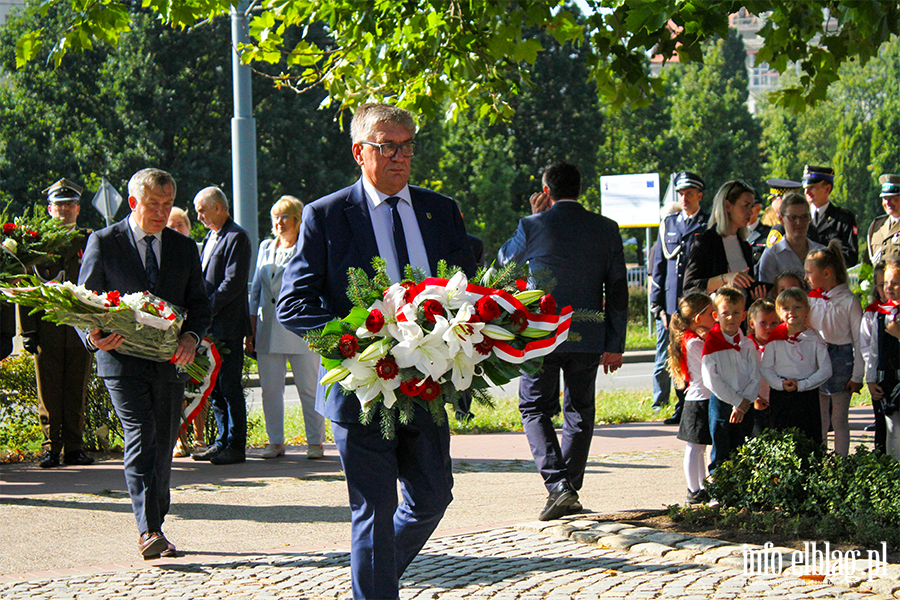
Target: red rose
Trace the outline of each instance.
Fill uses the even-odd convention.
[[[359,348],[358,340],[352,334],[345,334],[340,338],[339,345],[339,349],[342,355],[346,358],[351,358],[356,354]]]
[[[12,233],[16,228],[17,227],[15,223],[5,223],[3,226],[3,233],[8,235]]]
[[[556,302],[552,295],[546,294],[541,297],[539,304],[540,310],[542,314],[556,314],[557,308]]]
[[[518,308],[515,312],[510,315],[510,323],[514,332],[516,333],[520,333],[528,327],[528,318],[525,312]]]
[[[413,377],[400,383],[400,388],[401,393],[411,397],[419,395],[422,390],[420,386],[421,382],[419,378]]]
[[[381,378],[387,380],[395,378],[399,372],[399,368],[395,360],[391,357],[385,357],[376,362],[376,374]]]
[[[444,316],[444,309],[440,302],[434,299],[429,299],[422,303],[421,307],[427,320],[434,323],[436,320],[436,315]]]
[[[481,321],[486,322],[496,319],[500,316],[501,312],[499,304],[494,299],[489,296],[484,296],[476,302],[475,309]]]
[[[527,287],[527,283],[526,281],[521,279],[517,279],[515,283],[516,286],[519,291],[525,291]]]
[[[107,293],[106,296],[107,301],[111,303],[112,306],[119,306],[120,302],[120,292],[115,290],[114,290]]]
[[[431,401],[441,395],[441,385],[430,378],[425,380],[425,381],[419,396],[426,401]]]
[[[383,314],[379,309],[373,309],[367,318],[365,324],[367,331],[374,334],[379,332],[383,328],[385,321]]]
[[[473,345],[473,347],[480,355],[486,356],[490,354],[494,344],[492,339],[484,335],[482,342]]]

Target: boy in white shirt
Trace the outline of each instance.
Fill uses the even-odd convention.
[[[717,310],[717,323],[709,333],[704,343],[702,363],[702,377],[704,385],[712,392],[709,408],[710,428],[712,442],[710,473],[729,458],[732,453],[742,445],[753,424],[743,418],[758,396],[760,380],[757,352],[753,341],[742,333],[740,327],[746,317],[745,298],[742,292],[729,285],[718,289],[714,300]]]
[[[761,374],[770,387],[769,399],[772,412],[773,427],[777,429],[798,428],[818,444],[823,442],[819,398],[819,387],[831,378],[832,368],[826,343],[817,332],[806,325],[810,309],[806,294],[798,288],[791,288],[781,292],[776,300],[776,309],[784,322],[773,330],[765,346],[760,367]]]

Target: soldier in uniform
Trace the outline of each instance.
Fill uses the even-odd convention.
[[[769,197],[770,205],[766,210],[766,217],[762,220],[771,227],[766,239],[766,247],[770,247],[779,242],[783,238],[785,231],[783,223],[781,222],[780,209],[781,202],[784,196],[791,192],[796,192],[801,193],[802,187],[801,182],[783,179],[774,178],[772,179],[767,179],[766,183],[769,187]],[[816,242],[818,237],[817,233],[811,228],[807,235]]]
[[[762,200],[757,193],[754,197],[754,204],[752,208],[751,219],[747,226],[748,232],[748,236],[746,240],[751,247],[753,255],[753,263],[757,264],[763,252],[767,246],[767,238],[771,228],[760,220],[760,214],[763,208]]]
[[[826,245],[833,239],[838,239],[842,245],[842,252],[847,269],[854,266],[858,263],[858,230],[855,217],[853,213],[830,202],[829,196],[833,189],[834,169],[826,167],[819,167],[806,165],[802,181],[806,197],[811,206],[812,214],[812,225],[809,232],[816,231],[819,239],[814,241]]]
[[[687,256],[694,239],[705,230],[709,215],[700,209],[705,183],[700,176],[689,171],[682,171],[675,176],[675,187],[683,210],[663,218],[659,232],[659,250],[656,254],[652,268],[653,277],[650,294],[651,309],[656,319],[657,342],[653,386],[653,407],[660,408],[668,403],[670,388],[670,380],[667,369],[668,349],[668,320],[678,309],[678,302],[683,292],[683,279]],[[664,422],[671,425],[680,422],[680,408],[683,402],[683,393],[675,390],[679,400],[674,416]]]
[[[867,236],[867,247],[871,264],[875,265],[888,258],[900,258],[900,175],[892,174],[884,174],[878,179],[881,186],[881,191],[880,195],[885,214],[874,219],[869,228]]]
[[[60,454],[64,451],[63,461],[68,465],[89,465],[95,461],[83,451],[84,411],[88,379],[90,375],[92,355],[88,352],[72,327],[56,325],[41,319],[42,314],[28,315],[29,309],[18,307],[23,347],[34,355],[39,405],[39,418],[44,437],[40,467],[47,468],[60,466]],[[56,260],[43,264],[38,270],[40,278],[77,282],[82,256],[90,230],[78,228],[79,233],[62,251]],[[80,207],[81,187],[64,177],[42,192],[48,195],[48,212],[52,217],[75,229]]]

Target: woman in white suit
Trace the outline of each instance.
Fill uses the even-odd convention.
[[[296,387],[302,404],[308,449],[306,458],[315,459],[323,457],[323,443],[325,439],[325,418],[314,410],[319,360],[318,356],[310,351],[303,339],[285,329],[275,318],[276,303],[281,287],[284,267],[294,254],[298,237],[303,203],[293,196],[282,196],[271,209],[274,239],[263,240],[259,249],[256,270],[250,292],[250,306],[252,333],[246,340],[247,352],[257,352],[257,358],[266,428],[269,442],[262,454],[262,458],[275,458],[284,455],[284,394],[287,363],[290,363]]]

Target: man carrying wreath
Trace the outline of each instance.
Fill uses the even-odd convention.
[[[193,241],[166,226],[176,193],[176,183],[169,173],[158,169],[145,169],[134,174],[128,184],[130,217],[90,235],[84,255],[78,283],[93,291],[104,292],[115,290],[123,294],[146,291],[184,310],[186,314],[176,351],[170,362],[158,362],[126,355],[116,351],[123,341],[122,336],[93,329],[84,336],[85,346],[96,353],[98,374],[104,381],[124,431],[124,474],[139,532],[139,549],[145,559],[176,556],[175,548],[162,534],[162,525],[170,504],[169,485],[173,450],[180,424],[180,412],[187,375],[178,373],[176,366],[190,363],[211,322],[211,309],[203,281],[199,256]]]
[[[298,335],[323,327],[330,320],[347,316],[353,306],[347,296],[347,268],[360,267],[373,277],[372,257],[382,256],[392,281],[399,282],[406,264],[423,270],[429,276],[436,274],[439,259],[460,267],[471,278],[476,268],[461,216],[455,201],[429,190],[408,185],[416,125],[410,112],[384,104],[365,104],[356,111],[351,124],[352,152],[363,173],[357,183],[305,206],[296,253],[286,267],[276,313],[281,324]],[[377,416],[369,425],[359,424],[360,401],[336,384],[327,399],[320,387],[316,409],[330,419],[346,477],[352,513],[351,574],[354,599],[398,599],[400,577],[434,531],[453,497],[448,422],[437,425],[427,410],[417,405],[411,423],[398,425],[394,439],[384,439]],[[399,478],[403,499],[398,503],[395,483]]]

